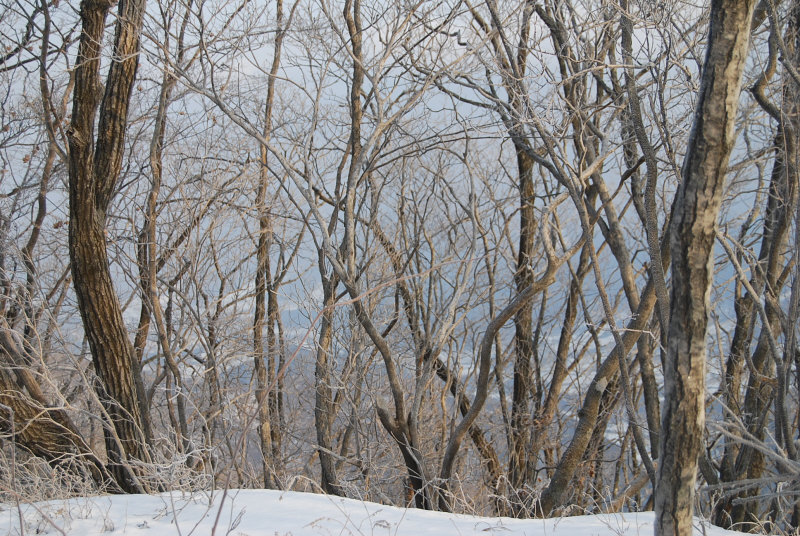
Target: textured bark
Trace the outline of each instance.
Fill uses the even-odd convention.
[[[43,458],[52,466],[62,466],[76,471],[75,478],[81,478],[84,468],[100,489],[116,492],[121,490],[104,465],[86,443],[63,409],[42,406],[33,398],[19,389],[6,369],[0,367],[0,429],[5,434],[9,434],[16,444],[36,456]]]
[[[772,298],[782,293],[781,273],[786,269],[784,253],[797,200],[797,133],[800,123],[795,86],[790,77],[784,85],[781,107],[775,107],[765,94],[766,85],[776,72],[778,59],[777,38],[782,29],[772,26],[770,38],[769,57],[765,71],[751,90],[757,102],[778,124],[774,145],[775,157],[771,174],[764,220],[764,226],[758,259],[759,269],[753,271],[748,285],[759,295],[755,296],[749,292],[736,298],[737,323],[729,364],[730,370],[726,370],[725,399],[728,406],[740,414],[749,434],[762,441],[766,438],[764,416],[770,403],[776,401],[776,438],[787,435],[783,430],[786,421],[784,400],[780,400],[780,382],[786,374],[776,374],[775,361],[779,361],[775,355],[770,359],[769,339],[779,337],[781,312],[775,308]],[[765,466],[764,454],[750,445],[739,445],[736,439],[728,439],[720,471],[720,480],[727,482],[740,479],[753,479],[761,477]],[[743,502],[741,497],[759,494],[759,489],[754,487],[747,492],[727,497],[718,504],[715,510],[714,523],[729,529],[738,524],[757,521],[757,502]],[[763,323],[756,347],[748,364],[752,365],[744,402],[739,401],[739,390],[742,380],[745,357],[754,334],[754,319],[757,303],[753,300],[763,301],[768,324],[773,333]],[[789,14],[786,34],[791,61],[797,64],[799,49],[796,42],[800,33],[800,7],[795,2]],[[791,438],[782,445],[790,454],[793,446]],[[779,380],[778,388],[774,389],[771,381],[766,379],[774,376]]]
[[[12,336],[12,332],[6,325],[0,331],[0,430],[27,451],[46,460],[51,466],[63,466],[79,470],[87,468],[92,479],[100,488],[115,492],[120,490],[104,465],[86,443],[77,428],[64,410],[49,404],[44,393],[32,374],[28,364],[30,360],[26,357],[19,341]]]
[[[105,232],[106,213],[119,177],[124,151],[125,132],[131,91],[138,63],[139,39],[144,11],[144,0],[124,0],[119,4],[114,51],[101,103],[100,58],[106,16],[111,6],[109,2],[84,0],[81,5],[82,30],[77,61],[72,119],[69,131],[69,182],[70,214],[69,237],[71,265],[78,305],[100,383],[99,393],[114,428],[106,430],[106,443],[112,473],[124,491],[143,491],[142,485],[127,459],[148,460],[141,410],[135,384],[138,367],[109,271]],[[98,133],[96,143],[94,124],[99,106]]]
[[[663,536],[692,534],[692,518],[696,476],[704,429],[706,333],[709,309],[709,294],[713,277],[712,250],[715,238],[715,227],[721,201],[727,165],[735,137],[733,128],[739,99],[742,74],[749,44],[749,33],[755,0],[714,0],[712,4],[708,44],[694,122],[682,171],[682,181],[677,194],[670,232],[670,249],[673,254],[668,341],[664,372],[665,380],[660,443],[661,460],[659,464],[655,500],[656,521],[655,534]]]
[[[655,192],[658,181],[658,167],[656,153],[648,137],[642,116],[641,105],[636,86],[636,79],[633,67],[633,25],[627,13],[628,9],[628,0],[622,0],[620,4],[623,13],[621,23],[622,44],[624,60],[627,66],[625,70],[625,79],[626,93],[628,97],[628,115],[633,132],[643,153],[647,168],[643,207],[644,211],[644,223],[651,262],[650,267],[658,301],[658,317],[664,333],[668,328],[668,313],[669,309],[667,287],[660,252],[660,244]]]
[[[338,482],[333,454],[332,424],[335,416],[331,384],[332,380],[332,366],[329,362],[332,348],[333,310],[335,302],[335,290],[338,280],[334,275],[327,279],[323,275],[324,307],[317,344],[315,372],[315,403],[314,412],[316,433],[319,450],[319,456],[321,472],[321,487],[326,493],[338,495],[343,494]],[[323,274],[324,256],[320,252],[320,273]]]
[[[531,401],[540,397],[533,379],[532,361],[539,358],[535,354],[533,324],[533,304],[530,300],[515,314],[515,357],[513,379],[508,473],[512,489],[522,489],[531,479],[537,453],[529,451],[533,423]],[[531,148],[519,131],[512,134],[514,141],[517,161],[520,201],[520,232],[518,257],[515,278],[516,291],[521,294],[535,283],[533,270],[536,243],[535,236],[537,223],[534,205],[536,194],[533,182],[533,172],[534,162],[528,154]],[[526,2],[523,11],[518,44],[515,57],[509,53],[508,61],[515,65],[515,76],[524,77],[527,69],[528,43],[533,6],[531,2]],[[510,104],[517,116],[524,116],[524,102],[521,94],[512,90]],[[538,362],[533,365],[539,368]]]
[[[531,401],[534,397],[538,398],[533,381],[532,360],[539,358],[534,355],[533,338],[532,303],[528,302],[514,315],[515,333],[514,342],[515,346],[510,431],[510,437],[508,471],[510,483],[513,489],[520,489],[529,481],[529,458],[536,455],[529,450],[532,424],[531,411]],[[533,263],[535,259],[535,244],[536,220],[534,206],[535,193],[533,183],[533,161],[527,154],[525,147],[518,147],[517,153],[520,199],[520,231],[517,270],[514,280],[517,292],[521,293],[534,283]]]

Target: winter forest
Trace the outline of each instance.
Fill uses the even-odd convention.
[[[0,0],[0,500],[25,501],[80,495],[234,488],[264,488],[321,493],[423,509],[517,517],[656,510],[656,534],[690,534],[692,513],[735,530],[789,534],[800,524],[800,342],[800,207],[797,188],[800,144],[800,2],[793,0],[140,0]]]

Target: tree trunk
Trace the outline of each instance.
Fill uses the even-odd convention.
[[[86,467],[94,482],[103,490],[110,485],[110,491],[116,492],[120,491],[104,464],[98,459],[64,409],[50,407],[42,390],[28,367],[29,358],[25,357],[21,342],[12,337],[12,330],[5,324],[0,331],[0,429],[27,451],[46,460],[52,466],[62,466],[66,468]]]
[[[535,397],[532,370],[532,360],[539,357],[533,355],[533,324],[532,319],[533,305],[530,300],[514,315],[515,335],[515,354],[513,378],[509,455],[508,470],[510,483],[513,489],[521,489],[529,480],[529,458],[536,455],[529,451],[532,422],[531,413],[531,400]],[[536,227],[537,223],[534,209],[533,160],[528,156],[523,146],[516,149],[519,180],[520,202],[520,231],[517,270],[514,278],[517,293],[521,293],[533,284],[534,280],[533,268]]]
[[[704,429],[706,335],[710,288],[713,276],[712,251],[715,238],[715,227],[721,201],[727,164],[734,141],[734,124],[739,98],[742,75],[749,44],[749,31],[756,0],[713,0],[708,45],[694,122],[682,171],[682,182],[677,193],[670,233],[670,249],[673,254],[668,341],[664,372],[664,397],[655,501],[656,520],[655,531],[656,535],[691,535],[695,482]]]
[[[109,270],[105,231],[106,214],[119,177],[125,146],[124,141],[131,90],[138,64],[139,39],[145,7],[144,0],[124,0],[119,4],[114,51],[101,103],[100,57],[106,17],[112,2],[84,0],[81,5],[82,30],[76,68],[76,78],[71,125],[69,129],[69,183],[70,213],[69,236],[71,265],[78,305],[100,383],[97,389],[114,429],[106,428],[106,441],[112,474],[125,491],[140,492],[144,489],[128,459],[148,461],[142,414],[135,386],[135,376],[139,371]],[[99,106],[100,112],[96,145],[94,123]]]
[[[586,392],[582,406],[578,413],[579,419],[572,437],[559,462],[551,478],[550,482],[541,495],[537,513],[548,515],[555,509],[563,505],[564,495],[587,449],[600,412],[602,397],[619,370],[619,361],[617,351],[627,355],[637,341],[645,328],[657,301],[653,282],[649,280],[641,294],[639,309],[627,325],[622,335],[622,345],[616,345],[598,369]],[[662,249],[662,258],[667,259],[669,252]]]
[[[314,414],[321,472],[321,486],[325,493],[341,495],[342,491],[338,483],[333,451],[332,425],[335,416],[331,383],[333,366],[330,362],[332,348],[334,309],[338,279],[334,274],[327,278],[324,272],[324,253],[320,252],[320,273],[323,279],[322,285],[324,294],[323,311],[316,351],[315,382],[315,401]]]
[[[259,230],[256,253],[257,259],[255,307],[254,322],[254,361],[257,385],[256,394],[259,419],[259,434],[264,470],[263,480],[265,488],[274,488],[277,484],[275,479],[276,463],[275,456],[280,453],[279,440],[280,436],[279,423],[275,417],[277,410],[277,385],[269,386],[275,382],[275,357],[277,345],[275,339],[275,323],[278,313],[277,295],[274,286],[270,263],[270,247],[273,242],[272,217],[267,202],[267,192],[270,181],[270,174],[268,170],[268,152],[266,146],[261,143],[260,150],[261,169],[256,198],[256,204],[259,215]],[[265,140],[269,140],[272,132],[272,115],[275,93],[275,87],[280,61],[283,39],[285,32],[283,25],[283,2],[278,0],[276,7],[276,35],[274,45],[272,63],[267,84],[267,93],[264,116],[263,135]],[[263,333],[265,326],[268,331],[266,352],[264,346]],[[266,357],[268,364],[263,363]]]

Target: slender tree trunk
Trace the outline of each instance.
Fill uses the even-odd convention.
[[[266,145],[261,144],[260,149],[261,166],[256,198],[256,204],[259,215],[259,230],[256,254],[257,258],[255,308],[253,332],[254,358],[257,385],[256,392],[259,420],[259,436],[263,462],[264,480],[265,489],[275,487],[276,456],[280,453],[280,438],[279,421],[275,418],[277,411],[277,390],[275,370],[276,347],[275,324],[278,313],[277,295],[274,285],[270,263],[270,247],[273,242],[272,217],[266,201],[270,178],[268,167],[268,153]],[[283,1],[278,0],[276,7],[276,37],[273,47],[273,58],[267,85],[267,94],[264,115],[263,138],[269,141],[272,131],[272,116],[276,83],[285,31],[283,24]],[[265,326],[268,330],[266,350],[264,345],[263,334]]]
[[[563,384],[568,374],[568,366],[567,361],[578,311],[581,289],[585,277],[589,272],[589,252],[585,246],[581,252],[577,269],[572,276],[566,301],[563,321],[555,356],[555,361],[548,391],[543,403],[536,413],[534,419],[530,449],[530,455],[536,458],[548,440],[548,430],[556,414]]]
[[[563,505],[564,497],[570,482],[574,476],[580,463],[583,459],[601,410],[601,402],[606,390],[619,371],[619,361],[617,351],[627,355],[638,340],[645,328],[657,301],[652,280],[648,282],[641,294],[639,309],[631,320],[622,334],[622,345],[616,345],[600,366],[586,392],[582,406],[578,413],[579,419],[569,444],[563,453],[555,469],[548,485],[542,493],[537,513],[548,515],[555,509]],[[669,253],[662,248],[662,257],[666,261]]]
[[[149,159],[151,171],[151,188],[147,199],[145,224],[139,239],[145,242],[139,246],[144,249],[144,266],[139,265],[142,272],[143,306],[152,316],[165,362],[175,384],[174,394],[168,391],[169,406],[173,397],[177,400],[177,416],[173,420],[173,425],[180,451],[185,454],[189,448],[189,437],[186,404],[187,391],[184,386],[182,375],[171,346],[169,322],[169,314],[165,315],[159,299],[157,281],[158,271],[157,235],[158,199],[161,188],[163,175],[163,150],[169,106],[176,80],[168,69],[163,74],[153,135],[151,140]],[[169,48],[169,34],[164,37],[165,48]],[[182,43],[178,42],[178,49],[182,50]],[[142,257],[141,248],[138,255]]]
[[[715,227],[721,201],[727,164],[735,140],[734,127],[743,70],[749,44],[749,35],[755,0],[713,0],[708,44],[694,122],[682,171],[682,182],[676,195],[675,206],[670,232],[670,249],[673,254],[668,341],[664,372],[664,398],[655,501],[656,520],[655,533],[660,536],[691,536],[696,473],[703,442],[705,415],[705,379],[706,335],[713,267],[711,255],[715,238]]]
[[[529,451],[532,424],[531,411],[531,400],[539,395],[534,393],[532,366],[532,360],[538,358],[533,351],[533,305],[530,300],[514,315],[515,335],[514,339],[515,349],[510,427],[511,427],[508,465],[509,479],[513,489],[521,489],[529,480],[529,458],[536,455]],[[520,201],[520,232],[517,271],[514,278],[517,293],[521,293],[534,282],[533,268],[536,225],[534,203],[535,193],[533,183],[533,161],[527,154],[525,148],[517,148],[517,155]]]
[[[315,401],[314,414],[321,472],[321,487],[326,493],[338,495],[343,494],[338,482],[333,451],[333,445],[332,426],[334,417],[333,398],[331,385],[332,379],[332,365],[330,364],[333,333],[333,320],[336,288],[338,280],[334,274],[327,279],[323,273],[324,265],[324,253],[320,252],[320,272],[323,277],[324,309],[321,320],[320,328],[316,351],[315,382]]]

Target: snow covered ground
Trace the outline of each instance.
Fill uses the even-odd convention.
[[[398,508],[334,497],[302,493],[258,490],[231,490],[226,493],[184,495],[178,492],[154,496],[104,496],[19,505],[0,503],[0,535],[68,534],[91,536],[125,535],[148,536],[211,536],[421,536],[428,535],[447,536],[486,535],[519,536],[623,536],[651,535],[653,531],[653,516],[652,512],[530,520],[476,517]],[[698,522],[695,528],[696,535],[719,536],[737,534]]]

